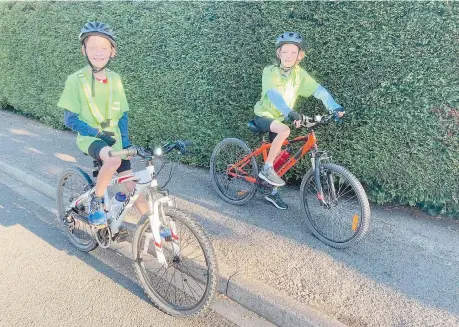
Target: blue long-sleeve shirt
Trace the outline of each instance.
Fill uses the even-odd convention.
[[[336,103],[332,96],[323,86],[319,85],[317,89],[313,94],[314,97],[322,101],[322,102],[328,111],[333,111],[342,108],[340,105]],[[283,97],[278,91],[274,89],[269,89],[267,93],[268,98],[276,108],[277,110],[287,117],[289,113],[293,109],[288,106]]]
[[[90,125],[79,119],[78,115],[68,110],[64,110],[64,120],[65,126],[76,132],[83,136],[91,136],[95,137],[99,131],[98,129],[90,126]],[[128,134],[128,116],[127,112],[124,112],[123,116],[119,119],[118,124],[120,130],[123,149],[131,145]]]

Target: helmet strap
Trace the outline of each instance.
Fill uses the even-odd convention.
[[[101,68],[97,68],[93,66],[88,57],[85,44],[84,45],[84,41],[83,44],[85,51],[85,56],[89,65],[91,68],[92,73],[91,92],[91,96],[94,97],[95,95],[95,78],[94,74],[104,70],[107,67],[111,60],[111,55],[109,58],[106,64],[106,65]]]

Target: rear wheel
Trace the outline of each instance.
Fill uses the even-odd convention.
[[[223,140],[214,148],[210,162],[210,176],[215,189],[220,197],[227,202],[237,205],[241,205],[249,201],[255,195],[257,188],[256,181],[258,177],[258,169],[255,157],[252,157],[236,167],[231,167],[242,160],[252,152],[247,145],[239,139],[233,138],[228,138]]]
[[[83,193],[91,188],[93,183],[89,175],[79,168],[75,167],[66,170],[60,175],[57,190],[57,204],[58,216],[61,222],[63,223],[66,234],[72,244],[81,251],[88,252],[96,248],[98,244],[94,238],[90,227],[86,219],[86,221],[76,218],[77,215],[73,215],[66,211],[67,206]],[[75,213],[86,218],[88,214],[88,203],[81,203]]]
[[[325,243],[333,247],[340,248],[346,248],[360,241],[368,231],[370,222],[370,208],[367,196],[362,186],[355,176],[351,174],[348,170],[341,166],[334,164],[325,163],[320,165],[320,170],[319,177],[323,195],[324,201],[319,200],[318,190],[314,176],[314,171],[311,169],[303,178],[301,186],[301,195],[302,205],[305,211],[306,221],[309,228],[315,236]]]

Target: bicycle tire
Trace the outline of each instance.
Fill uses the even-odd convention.
[[[360,241],[369,230],[370,220],[370,208],[367,196],[362,186],[356,177],[345,168],[335,164],[325,163],[320,165],[320,179],[322,186],[325,200],[332,204],[328,207],[320,204],[321,202],[317,197],[317,192],[316,183],[314,177],[314,172],[311,168],[303,177],[300,189],[302,206],[306,217],[305,221],[309,229],[318,239],[332,247],[339,248],[346,248]],[[337,238],[332,225],[331,232],[329,228],[323,228],[324,224],[332,224],[338,222],[339,231],[344,230],[345,236]],[[336,203],[330,200],[332,191],[331,190],[330,176],[332,176],[334,188],[338,187]],[[340,196],[340,189],[342,192],[342,200],[339,200]],[[329,215],[333,212],[332,217],[323,217]]]
[[[210,176],[215,189],[220,198],[231,204],[240,205],[244,204],[251,200],[256,193],[257,189],[257,184],[249,182],[242,178],[228,176],[226,169],[228,166],[236,163],[252,152],[248,146],[242,141],[236,138],[227,138],[217,144],[213,151],[210,162]],[[258,178],[258,168],[255,157],[251,157],[249,165],[249,176],[256,179]],[[225,154],[224,150],[231,147],[235,147],[236,158],[232,158]],[[230,184],[235,189],[234,191],[230,190]]]
[[[168,243],[164,241],[162,246],[168,262],[167,268],[157,262],[155,252],[151,247],[151,243],[146,246],[147,252],[141,250],[145,248],[144,234],[151,232],[149,214],[144,215],[138,223],[133,240],[133,255],[136,272],[144,291],[158,309],[170,315],[178,317],[185,317],[198,315],[209,307],[215,295],[218,278],[218,271],[216,259],[213,248],[209,239],[202,228],[187,215],[175,208],[164,208],[165,215],[171,219],[179,226],[178,233],[181,247],[179,260],[168,258],[168,253],[172,254],[172,250],[167,250]],[[189,249],[185,251],[188,244],[183,232],[185,229],[189,230],[197,241],[197,246],[202,250],[203,261],[206,265],[206,269],[197,268],[201,264],[192,264],[188,267],[182,265],[188,262],[184,255]],[[172,289],[175,293],[175,298],[177,302],[177,289],[181,286],[178,277],[181,277],[183,289],[178,291],[178,295],[185,301],[189,301],[195,291],[196,284],[206,283],[201,297],[192,305],[179,305],[171,303],[172,294],[164,292],[165,284],[169,284],[168,290]],[[184,281],[188,285],[189,291],[187,291]],[[167,273],[172,276],[169,282]],[[160,268],[151,268],[154,264]],[[155,287],[151,282],[156,282]],[[150,269],[146,268],[150,263]],[[188,282],[192,282],[193,288]],[[195,249],[191,253],[195,254]],[[176,278],[177,272],[177,280],[171,280]]]
[[[85,252],[89,252],[95,249],[98,245],[97,241],[92,235],[89,225],[85,222],[73,219],[73,228],[71,228],[69,224],[63,222],[67,219],[66,216],[65,207],[71,202],[73,197],[80,195],[84,189],[94,184],[88,174],[78,167],[73,167],[65,170],[60,174],[58,182],[56,202],[57,206],[58,216],[61,223],[63,223],[67,238],[79,250]],[[69,198],[65,199],[64,191],[64,187],[66,183],[72,175],[77,177],[81,182],[81,187],[77,187]],[[76,234],[77,231],[81,236],[85,235],[88,236],[84,239]],[[78,225],[78,229],[74,227]]]

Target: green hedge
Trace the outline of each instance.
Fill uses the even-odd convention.
[[[335,95],[337,101],[345,106],[347,113],[346,123],[318,131],[319,145],[333,154],[334,160],[346,166],[366,184],[372,199],[380,203],[391,201],[421,205],[432,212],[457,212],[453,199],[458,196],[459,159],[457,102],[459,91],[457,73],[459,4],[452,2],[134,2],[9,2],[0,5],[0,103],[36,117],[50,125],[62,128],[62,112],[56,107],[66,76],[85,65],[85,60],[79,51],[77,36],[81,26],[88,20],[101,20],[111,24],[119,36],[119,57],[113,62],[112,69],[120,73],[123,78],[131,109],[130,132],[136,143],[143,144],[181,138],[195,140],[195,155],[189,163],[206,167],[213,147],[218,141],[229,136],[242,138],[253,146],[257,141],[246,128],[246,122],[253,117],[253,107],[260,95],[262,69],[274,60],[273,40],[283,30],[299,30],[305,35],[309,49],[302,66]],[[324,111],[322,105],[313,98],[299,101],[298,110],[311,114]],[[292,180],[300,178],[307,166],[307,160],[288,177]]]

